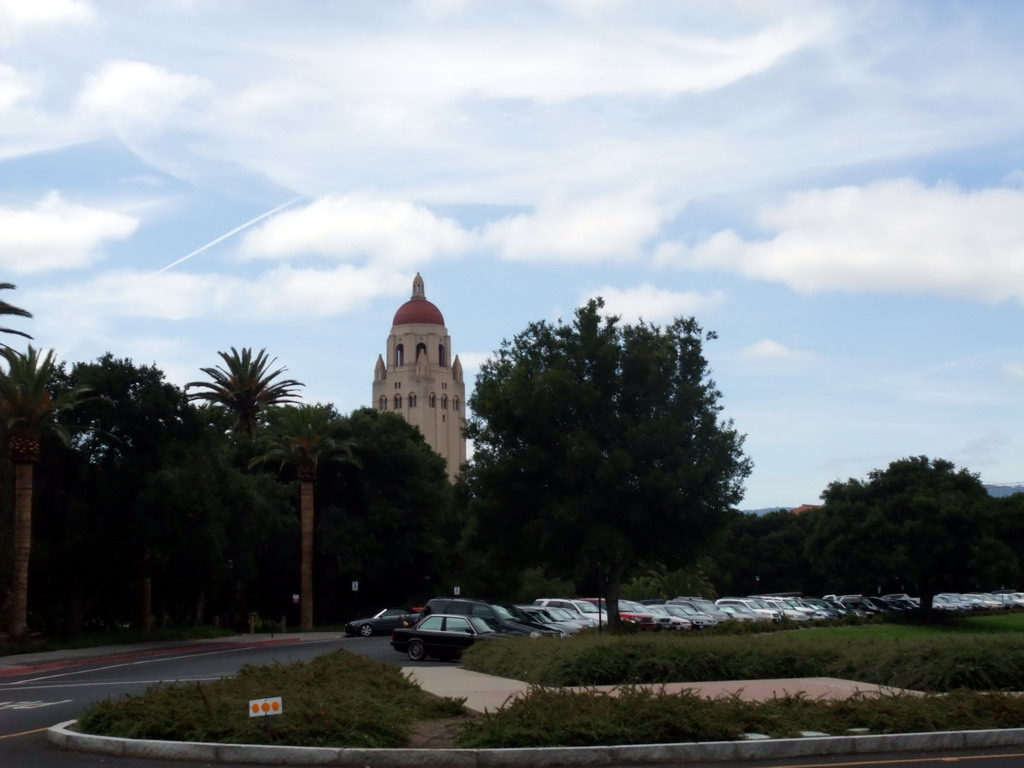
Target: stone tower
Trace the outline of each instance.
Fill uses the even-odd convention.
[[[452,355],[451,340],[439,309],[425,298],[423,278],[418,273],[413,281],[411,298],[399,307],[394,317],[384,356],[379,356],[375,366],[372,393],[374,406],[379,410],[397,412],[409,423],[418,427],[429,445],[446,459],[449,479],[454,481],[466,457],[466,443],[462,432],[464,420],[465,390],[462,367],[458,357]]]

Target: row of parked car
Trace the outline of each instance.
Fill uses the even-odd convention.
[[[391,646],[415,660],[457,658],[465,648],[479,640],[518,635],[567,637],[608,623],[604,600],[576,598],[539,598],[531,604],[515,605],[503,602],[456,597],[430,599],[422,608],[389,608],[371,617],[347,623],[347,634],[364,636],[391,633]],[[641,601],[618,600],[619,619],[646,631],[706,629],[724,622],[802,622],[834,619],[847,615],[869,615],[887,611],[902,611],[919,608],[919,599],[900,593],[868,597],[863,595],[827,595],[820,599],[794,595],[764,595],[710,599],[686,595],[669,600],[654,599]],[[934,606],[940,610],[969,611],[1024,607],[1024,593],[1008,590],[995,593],[944,593],[934,596]]]

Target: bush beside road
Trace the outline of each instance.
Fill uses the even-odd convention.
[[[460,700],[429,697],[406,680],[396,668],[343,652],[332,653],[303,664],[245,668],[237,677],[203,685],[163,686],[138,698],[95,705],[82,717],[82,730],[126,737],[262,744],[401,747],[412,745],[413,733],[434,729],[450,735],[431,746],[487,747],[650,743],[735,738],[752,731],[775,737],[810,731],[841,735],[856,727],[882,733],[1024,727],[1024,699],[996,688],[1024,690],[1024,654],[1014,633],[926,632],[911,627],[903,637],[878,636],[881,626],[838,630],[813,630],[762,636],[692,637],[690,633],[620,636],[596,635],[566,639],[520,638],[479,646],[468,653],[465,666],[487,673],[553,686],[610,684],[621,686],[617,691],[531,689],[500,710],[479,718],[463,717]],[[900,674],[917,676],[915,690],[953,691],[944,695],[897,691],[825,701],[789,694],[760,704],[732,694],[711,702],[690,691],[671,692],[639,683],[805,677],[872,678],[891,686]],[[283,695],[285,711],[269,720],[238,715],[248,700],[270,695]]]

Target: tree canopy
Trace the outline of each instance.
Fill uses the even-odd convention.
[[[281,468],[291,466],[296,469],[300,485],[300,625],[303,630],[313,630],[314,605],[313,590],[314,531],[315,527],[315,484],[318,468],[322,462],[332,461],[361,466],[361,462],[354,452],[356,442],[350,438],[339,438],[342,422],[332,405],[286,405],[272,410],[268,428],[258,441],[265,452],[251,461],[250,466],[276,461]]]
[[[31,318],[32,314],[28,311],[0,299],[0,315],[10,315]],[[28,334],[18,330],[7,328],[0,328],[0,333],[14,334],[29,339],[33,338]],[[2,282],[0,285],[0,290],[16,289],[16,286],[10,283]],[[0,341],[0,347],[8,347],[10,346]]]
[[[261,349],[254,357],[250,348],[243,348],[240,353],[232,346],[230,354],[222,351],[218,353],[226,365],[200,369],[210,377],[211,381],[194,381],[187,384],[185,389],[198,388],[202,391],[190,393],[189,400],[203,400],[231,411],[236,417],[235,429],[254,437],[259,413],[268,407],[297,402],[295,391],[302,383],[292,379],[275,380],[286,371],[285,367],[269,370],[277,359],[267,357],[265,349]]]
[[[29,638],[28,615],[28,585],[32,530],[34,466],[40,460],[42,440],[46,435],[55,435],[66,444],[70,443],[70,433],[58,419],[61,413],[75,408],[89,395],[85,389],[61,390],[53,383],[60,369],[52,349],[44,354],[30,345],[24,355],[7,346],[0,347],[0,355],[7,364],[7,370],[0,373],[0,426],[6,439],[7,456],[14,467],[14,547],[13,570],[8,606],[9,610],[8,636],[22,642]]]
[[[839,588],[861,592],[867,584],[918,593],[923,610],[930,611],[933,595],[944,590],[959,590],[992,575],[995,570],[1014,567],[1013,554],[993,534],[993,503],[979,477],[945,460],[918,456],[893,461],[885,470],[872,470],[866,480],[852,479],[833,483],[823,492],[824,507],[815,514],[806,549],[809,562],[819,571],[832,574]]]
[[[482,365],[470,403],[473,414],[466,431],[476,447],[469,477],[474,542],[501,555],[584,578],[597,571],[613,606],[625,568],[641,560],[683,565],[694,561],[729,511],[742,497],[742,483],[752,468],[742,451],[743,438],[721,414],[720,393],[710,376],[702,345],[716,335],[706,334],[694,318],[679,318],[664,328],[646,323],[623,324],[617,316],[602,316],[604,302],[598,297],[577,310],[571,323],[534,322]]]

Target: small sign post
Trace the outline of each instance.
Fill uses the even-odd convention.
[[[249,717],[265,717],[266,732],[271,731],[271,721],[269,716],[282,714],[283,710],[282,696],[250,700],[249,703]]]
[[[249,701],[249,717],[263,717],[281,714],[283,711],[282,697],[271,697],[269,698],[257,699]]]

